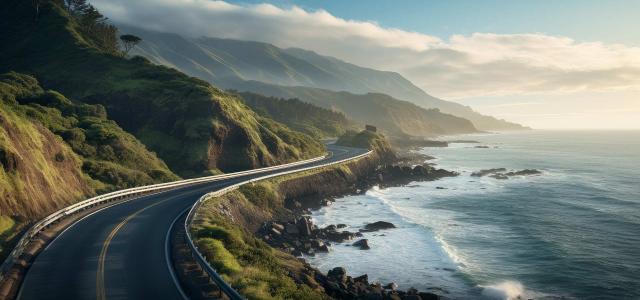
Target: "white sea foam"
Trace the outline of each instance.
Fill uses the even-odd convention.
[[[526,299],[525,290],[524,286],[520,282],[514,281],[506,281],[501,283],[493,285],[480,286],[482,289],[482,295],[487,298],[493,300],[507,300]]]

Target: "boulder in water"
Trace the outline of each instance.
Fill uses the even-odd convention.
[[[365,228],[360,231],[367,232],[376,231],[385,229],[396,228],[396,226],[392,223],[384,221],[379,221],[365,225]]]
[[[366,239],[362,239],[353,243],[352,245],[358,247],[362,250],[369,250],[370,248],[370,246],[368,244],[368,240]]]

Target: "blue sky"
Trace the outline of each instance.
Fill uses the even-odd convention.
[[[270,3],[280,7],[289,7],[295,5],[308,10],[323,9],[340,18],[377,22],[384,27],[393,27],[411,31],[416,31],[444,38],[454,34],[469,34],[477,32],[506,33],[542,33],[565,36],[582,41],[600,41],[610,43],[618,43],[640,46],[640,1],[636,0],[541,0],[529,1],[485,0],[481,1],[469,0],[450,0],[446,1],[410,0],[399,1],[381,0],[274,0],[270,1],[256,0],[240,0],[227,2],[242,4]]]
[[[478,111],[538,128],[640,128],[640,0],[538,0],[394,1],[372,0],[230,0],[226,2],[209,0],[91,0],[103,13],[116,22],[195,37],[206,36],[265,42],[284,48],[299,47],[341,59],[362,66],[399,73],[427,92],[437,97],[469,105]]]

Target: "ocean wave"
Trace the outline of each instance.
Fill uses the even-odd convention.
[[[481,295],[487,299],[494,300],[509,300],[528,299],[532,299],[536,297],[532,294],[539,294],[536,296],[540,296],[539,293],[534,293],[530,291],[526,291],[524,286],[520,282],[514,281],[504,281],[504,282],[492,285],[488,285],[484,286],[482,285],[478,286],[482,289]]]
[[[477,287],[481,289],[481,294],[484,299],[491,300],[519,300],[530,299],[545,300],[560,299],[566,300],[574,298],[567,296],[558,296],[531,290],[526,288],[523,284],[517,281],[512,281],[508,280],[497,284],[489,285],[480,285]]]

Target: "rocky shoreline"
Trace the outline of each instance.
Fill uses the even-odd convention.
[[[392,282],[383,284],[378,282],[370,283],[367,274],[356,277],[348,276],[344,267],[337,267],[324,274],[304,261],[303,256],[313,256],[318,253],[331,251],[331,246],[335,244],[346,244],[360,249],[364,251],[371,249],[368,240],[363,238],[362,232],[368,232],[394,229],[395,225],[389,222],[377,221],[366,225],[357,232],[342,230],[347,226],[343,224],[328,225],[322,228],[313,223],[310,217],[310,209],[317,209],[332,203],[332,198],[320,197],[312,197],[290,201],[288,209],[294,214],[283,220],[273,220],[266,222],[257,230],[256,235],[271,246],[284,252],[295,256],[304,262],[307,267],[306,273],[302,275],[291,274],[301,283],[309,283],[304,277],[309,276],[322,286],[328,295],[340,299],[410,299],[414,300],[427,299],[443,299],[439,295],[428,292],[421,292],[412,288],[405,291],[397,290],[397,284]],[[352,192],[344,195],[364,193],[370,188],[376,185],[383,187],[400,186],[416,181],[425,181],[436,180],[444,177],[459,176],[456,172],[436,168],[428,164],[412,164],[410,159],[399,163],[380,166],[365,179],[358,184]]]
[[[329,225],[323,228],[316,226],[308,216],[301,216],[296,220],[284,223],[272,221],[263,224],[258,233],[269,245],[282,251],[293,255],[304,261],[303,256],[313,256],[317,253],[330,251],[331,243],[343,243],[348,242],[352,246],[364,250],[370,249],[367,239],[356,239],[363,236],[361,232],[369,232],[396,228],[394,224],[388,222],[380,221],[367,224],[357,232],[352,232],[340,229],[347,227],[343,224]],[[369,283],[367,273],[356,277],[348,276],[345,267],[336,267],[325,274],[305,263],[307,267],[305,276],[313,275],[313,279],[321,285],[329,296],[340,299],[377,299],[410,300],[442,299],[439,295],[428,292],[421,292],[413,288],[403,291],[397,289],[397,284],[393,282],[384,284],[377,282]]]

